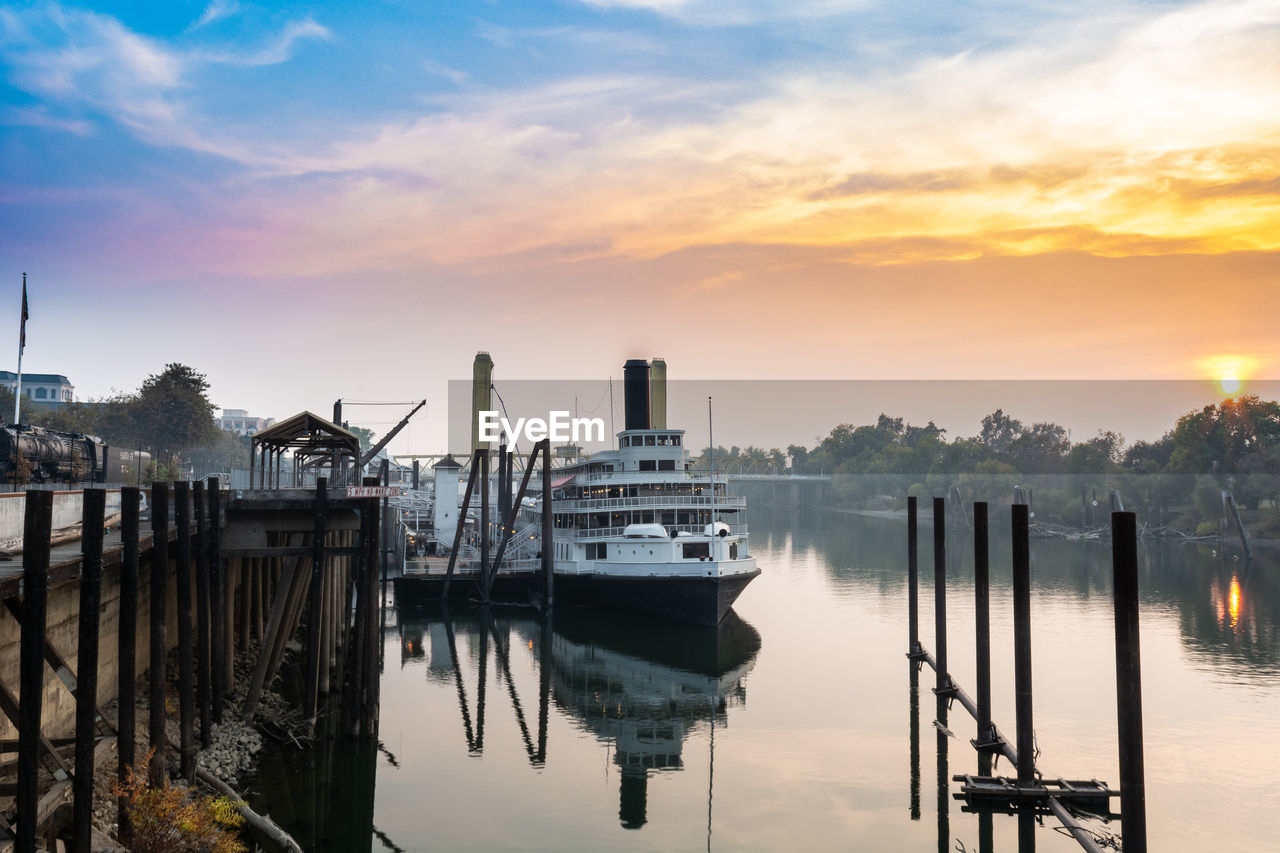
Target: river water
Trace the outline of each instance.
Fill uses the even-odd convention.
[[[906,524],[898,519],[752,509],[752,548],[763,570],[718,633],[568,611],[546,619],[530,608],[395,613],[386,632],[379,747],[350,744],[272,754],[263,760],[252,795],[310,850],[869,850],[876,851],[1079,850],[1049,815],[1020,842],[1018,817],[964,812],[952,774],[978,772],[972,721],[957,703],[939,729],[932,670],[924,669],[914,703],[907,647]],[[1280,559],[1266,550],[1249,566],[1201,544],[1140,544],[1141,627],[1148,831],[1151,851],[1280,850],[1271,815],[1280,804],[1280,740],[1273,732],[1280,689]],[[1050,778],[1101,779],[1119,788],[1109,544],[1038,539],[1031,544],[1034,711],[1040,770]],[[993,719],[1010,738],[1014,730],[1011,579],[1008,521],[993,509],[991,580]],[[974,694],[972,539],[954,528],[949,535],[948,642],[953,676]],[[921,642],[933,650],[932,530],[921,524]],[[1119,822],[1087,821],[1102,838],[1119,833]]]

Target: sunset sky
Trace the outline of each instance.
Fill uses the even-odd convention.
[[[174,360],[208,374],[216,404],[282,418],[305,408],[327,414],[334,400],[429,400],[429,413],[395,449],[430,453],[443,433],[446,380],[466,378],[476,350],[492,352],[499,379],[617,377],[626,357],[663,355],[674,379],[1195,379],[1230,373],[1261,379],[1280,374],[1280,2],[889,3],[870,0],[609,0],[453,3],[256,3],[252,2],[0,5],[0,328],[12,324],[14,366],[22,272],[29,273],[31,311],[24,371],[65,373],[84,399],[130,390]],[[348,414],[381,432],[392,406]]]

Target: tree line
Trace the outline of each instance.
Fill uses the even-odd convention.
[[[182,476],[186,465],[223,470],[248,465],[250,439],[217,429],[214,420],[215,407],[208,397],[209,386],[205,375],[184,364],[170,363],[159,373],[148,376],[135,391],[94,400],[64,403],[55,406],[36,404],[24,399],[21,417],[23,423],[67,432],[97,436],[112,445],[145,450],[153,456],[153,470],[144,473],[157,479],[171,479]],[[13,411],[14,392],[0,387],[0,411]]]
[[[951,438],[931,420],[921,427],[882,413],[873,424],[840,424],[814,446],[792,445],[785,450],[793,474],[827,474],[833,478],[829,496],[841,505],[888,508],[899,507],[907,495],[948,495],[957,487],[963,500],[1011,501],[1015,486],[1031,491],[1037,518],[1078,526],[1105,524],[1108,492],[1116,488],[1127,508],[1139,508],[1147,518],[1164,517],[1168,524],[1183,527],[1215,527],[1221,511],[1221,490],[1231,489],[1238,504],[1256,513],[1270,508],[1274,533],[1280,536],[1280,514],[1274,510],[1280,497],[1280,404],[1243,394],[1182,415],[1159,440],[1128,443],[1115,431],[1102,431],[1085,440],[1073,442],[1064,426],[1049,422],[1023,422],[1000,408],[983,418],[977,435]],[[777,459],[783,451],[752,449],[755,457]],[[728,458],[744,455],[738,448],[719,449]]]

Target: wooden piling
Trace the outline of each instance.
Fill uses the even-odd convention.
[[[1139,625],[1139,606],[1136,516],[1131,512],[1114,512],[1112,516],[1113,581],[1115,626],[1118,742],[1121,785],[1121,821],[1125,853],[1145,853],[1147,848],[1141,683],[1141,663]]]
[[[73,853],[90,853],[94,768],[95,728],[97,715],[99,627],[106,491],[102,489],[86,489],[83,494],[81,551],[82,563],[78,626],[75,753],[73,785]]]
[[[223,635],[224,629],[223,614],[226,604],[224,600],[223,568],[221,564],[220,545],[220,484],[216,477],[210,477],[208,483],[208,505],[209,509],[208,530],[208,555],[210,594],[210,660],[212,695],[211,715],[214,722],[220,724],[223,720],[223,701],[228,682],[224,680],[223,658],[224,650]]]
[[[252,720],[261,691],[265,685],[269,683],[269,670],[275,675],[271,663],[274,650],[280,639],[280,635],[286,630],[284,626],[287,618],[294,581],[296,560],[291,559],[287,562],[285,575],[274,594],[264,641],[260,649],[248,689],[244,706],[241,711],[241,717],[247,722]]]
[[[1015,699],[1017,755],[1017,779],[1020,784],[1031,784],[1034,780],[1034,743],[1032,707],[1032,672],[1030,598],[1029,512],[1027,504],[1013,504],[1012,509],[1012,570],[1014,617]]]
[[[935,630],[936,690],[942,692],[950,689],[951,683],[948,666],[947,650],[946,603],[945,499],[934,497],[933,505],[934,574]]]
[[[238,645],[242,653],[247,652],[249,647],[251,595],[251,590],[254,568],[257,560],[253,558],[244,558],[240,562],[239,582],[240,592],[239,608],[237,612],[237,621]]]
[[[196,578],[196,638],[197,702],[200,720],[200,741],[202,750],[211,747],[211,726],[212,722],[211,703],[209,626],[210,586],[207,548],[205,491],[203,481],[195,481],[193,488],[193,494],[196,524],[194,543]]]
[[[222,662],[223,671],[222,676],[226,691],[230,691],[234,682],[234,668],[235,660],[237,612],[237,587],[242,573],[244,561],[241,557],[227,560],[225,565],[223,598],[224,598],[223,618],[224,622],[222,636],[223,643]]]
[[[121,528],[122,554],[118,632],[118,700],[117,707],[118,751],[117,776],[123,780],[135,761],[136,648],[139,569],[139,506],[140,488],[124,486],[121,490]],[[124,797],[117,800],[117,822],[122,843],[128,845],[132,840],[132,832]]]
[[[190,517],[191,510],[189,483],[179,482],[174,484],[175,524],[178,551],[176,579],[179,660],[180,773],[189,783],[194,781],[196,768],[194,726],[194,635],[191,609],[192,595]]]
[[[312,547],[312,563],[309,584],[309,594],[307,624],[305,683],[303,701],[303,716],[312,720],[317,712],[320,672],[324,578],[324,546],[326,521],[325,517],[327,500],[327,479],[318,477],[313,508],[314,521]]]
[[[991,722],[990,632],[989,611],[989,550],[988,503],[975,501],[973,508],[975,592],[976,675],[977,731],[975,745],[980,747],[991,744],[995,740]]]
[[[908,495],[907,502],[908,564],[909,625],[909,655],[915,655],[920,652],[918,602],[918,538],[917,497]]]
[[[151,512],[151,524],[153,535],[149,608],[150,616],[149,717],[149,745],[153,751],[149,767],[149,782],[154,787],[164,787],[166,782],[165,765],[167,740],[165,726],[166,592],[167,584],[169,485],[165,483],[154,483],[152,487]]]
[[[16,846],[17,853],[32,853],[36,850],[40,768],[39,764],[44,678],[44,653],[53,492],[44,490],[27,490],[25,501],[23,568],[23,614],[20,645],[20,687]]]

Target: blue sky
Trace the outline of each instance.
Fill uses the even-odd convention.
[[[674,375],[813,378],[1190,377],[1222,369],[1273,377],[1280,351],[1270,327],[1280,307],[1280,4],[1255,0],[1172,3],[679,2],[259,4],[218,0],[212,3],[8,4],[0,9],[0,257],[15,294],[24,270],[32,276],[33,316],[27,367],[69,375],[84,398],[130,389],[174,359],[210,374],[216,403],[276,416],[325,407],[337,396],[382,399],[443,395],[444,380],[467,375],[474,351],[486,348],[513,378],[609,374],[629,355],[666,354]],[[321,332],[335,344],[309,353],[315,370],[281,384],[260,377],[261,355],[303,348]],[[985,328],[1037,358],[1013,365],[992,359],[991,336],[965,333]],[[592,328],[589,358],[574,335],[535,342],[531,329]],[[688,317],[722,316],[697,336]],[[884,353],[906,340],[918,342],[897,358]]]

